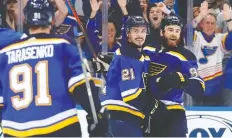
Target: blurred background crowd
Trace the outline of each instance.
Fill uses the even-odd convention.
[[[206,84],[206,90],[205,97],[200,100],[191,98],[187,95],[185,95],[185,104],[195,106],[232,106],[232,85],[229,83],[232,78],[232,60],[231,58],[232,52],[228,51],[216,52],[213,48],[201,49],[204,54],[204,57],[199,57],[194,47],[201,47],[202,43],[197,37],[199,33],[203,34],[204,39],[212,41],[212,40],[218,33],[222,36],[213,43],[209,43],[208,47],[220,46],[225,40],[224,36],[228,33],[228,29],[227,22],[231,22],[224,19],[226,15],[223,12],[225,5],[231,6],[232,0],[161,0],[127,0],[127,7],[128,15],[139,15],[144,17],[149,22],[150,28],[150,32],[146,39],[145,45],[149,45],[155,47],[160,45],[162,40],[160,37],[160,23],[164,17],[170,14],[174,14],[181,18],[184,25],[182,45],[191,50],[199,60],[199,75],[207,82],[215,81],[211,83]],[[96,54],[101,53],[104,40],[107,44],[107,52],[115,52],[117,48],[122,46],[120,42],[121,36],[121,29],[123,21],[123,13],[118,0],[91,0],[50,0],[54,3],[56,10],[53,32],[55,34],[67,35],[74,39],[75,37],[74,28],[78,28],[78,37],[80,38],[82,48],[85,53],[88,60],[92,60],[93,56],[90,49],[89,49],[85,34],[80,27],[80,22],[78,22],[71,9],[69,2],[74,6],[83,26],[88,38],[94,47]],[[22,10],[27,0],[0,0],[0,25],[4,28],[8,28],[26,33],[28,32],[27,25],[23,23],[23,19]],[[103,37],[103,28],[107,28],[107,36]],[[103,2],[107,2],[107,13],[106,15]],[[104,15],[107,20],[107,25],[104,26],[103,19]],[[212,62],[210,66],[205,67],[204,64],[209,63],[208,59]],[[218,57],[214,59],[209,59],[210,56]],[[206,75],[203,71],[207,71]]]

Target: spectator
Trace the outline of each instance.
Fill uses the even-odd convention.
[[[18,0],[5,0],[6,9],[5,22],[6,28],[12,28],[10,29],[16,30],[17,24],[18,11],[16,10],[18,10],[17,6]]]
[[[149,0],[139,0],[140,4],[140,8],[142,9],[143,17],[144,17],[146,21],[148,21],[147,10],[149,2]]]
[[[152,45],[156,47],[159,47],[161,43],[160,32],[160,24],[162,20],[167,14],[171,14],[171,11],[168,9],[167,8],[164,3],[160,2],[161,3],[153,3],[148,6],[147,14],[148,16],[148,20],[150,24],[150,32],[149,36],[147,36],[145,44]]]
[[[217,26],[216,31],[216,33],[224,33],[228,32],[228,29],[227,24],[224,20],[223,13],[221,12],[217,15],[217,19],[216,26],[217,24],[216,28]],[[223,2],[223,4],[226,4],[230,6],[230,3],[228,2]]]
[[[99,2],[96,1],[98,0],[91,0],[90,2],[92,11],[89,19],[87,25],[87,33],[94,47],[96,53],[97,51],[97,53],[101,52],[102,48],[102,44],[101,27],[101,21],[99,18],[100,16],[98,15],[102,13],[99,12],[100,7],[102,3],[101,1]],[[114,52],[122,45],[117,41],[117,37],[121,36],[120,35],[120,29],[116,23],[116,21],[111,17],[109,17],[108,24],[108,52]],[[92,57],[91,52],[89,52],[89,50],[87,46],[85,46],[83,47],[86,52],[87,55],[86,55],[90,60]]]
[[[221,88],[222,74],[222,61],[224,54],[227,50],[231,50],[232,48],[229,43],[232,43],[232,32],[229,32],[229,34],[215,34],[216,26],[216,18],[214,14],[208,12],[212,11],[208,9],[208,4],[205,0],[201,6],[200,10],[200,14],[193,20],[193,26],[195,29],[197,25],[203,18],[202,25],[202,30],[201,32],[195,31],[194,38],[193,48],[192,51],[195,55],[197,57],[198,63],[199,68],[198,69],[199,75],[204,79],[206,86],[205,98],[204,99],[201,103],[197,103],[195,104],[210,105],[220,105],[220,102],[219,97],[221,93],[222,87]],[[224,5],[223,11],[224,19],[228,21],[229,30],[232,31],[232,23],[230,19],[231,19],[231,9],[229,9],[228,5]]]
[[[212,9],[211,13],[213,13],[217,18],[217,16],[220,12],[220,7],[221,3],[225,0],[205,0],[209,3],[208,4],[209,9]]]
[[[221,12],[220,12],[217,17],[216,28],[216,33],[226,33],[228,32],[228,28],[227,23],[224,19],[223,13]],[[226,67],[227,63],[230,58],[232,54],[232,52],[229,52],[225,54],[223,60],[223,69]],[[230,5],[229,2],[225,2],[223,3],[228,4],[228,6]]]
[[[227,54],[224,56],[223,63],[224,71],[223,78],[223,82],[222,99],[223,103],[221,104],[224,106],[232,106],[232,89],[231,85],[232,71],[231,72],[232,68],[232,57],[231,59],[232,52],[229,52],[229,54]],[[225,22],[227,27],[228,25],[227,24],[229,23]],[[229,29],[228,27],[226,28]],[[231,12],[230,14],[232,14]]]

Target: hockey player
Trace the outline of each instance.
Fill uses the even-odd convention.
[[[147,96],[144,77],[146,72],[146,60],[141,51],[148,32],[148,24],[145,19],[141,16],[129,16],[127,20],[126,19],[127,18],[126,1],[122,0],[117,0],[125,16],[125,21],[126,21],[123,26],[122,35],[123,39],[122,43],[122,47],[116,50],[113,60],[107,73],[106,82],[106,87],[105,92],[101,94],[102,105],[107,108],[110,114],[111,120],[110,118],[111,134],[115,137],[142,137],[143,135],[141,127],[140,127],[143,119],[148,120],[145,117],[145,113],[143,113],[143,110],[150,99],[147,98]],[[155,105],[151,104],[148,106],[150,110],[157,110],[162,109],[162,106],[157,103]],[[154,115],[149,113],[148,117]]]
[[[101,94],[102,105],[108,109],[111,118],[110,121],[111,132],[112,136],[117,137],[143,137],[142,131],[141,124],[145,119],[143,127],[148,125],[149,118],[156,118],[157,114],[155,113],[166,111],[166,107],[164,107],[163,103],[153,99],[146,91],[145,82],[145,77],[147,66],[146,64],[147,62],[141,51],[147,34],[149,33],[148,24],[145,19],[141,16],[131,16],[127,17],[128,13],[126,7],[127,1],[123,0],[118,0],[119,5],[121,8],[124,15],[124,21],[122,31],[122,47],[116,50],[113,60],[107,73],[106,82],[106,87],[105,92]],[[146,106],[146,112],[143,112],[145,108]]]
[[[144,88],[143,75],[143,68],[145,59],[141,52],[142,46],[145,40],[147,33],[147,22],[143,17],[139,16],[132,16],[127,19],[126,26],[128,42],[123,43],[122,47],[115,51],[115,55],[109,69],[107,73],[106,82],[106,92],[101,94],[102,105],[107,108],[109,112],[111,117],[110,124],[112,131],[112,135],[115,137],[142,137],[142,131],[140,127],[141,120],[145,117],[141,110],[143,106],[143,102],[142,100],[145,94]]]
[[[152,118],[150,126],[151,131],[145,135],[152,137],[186,137],[187,129],[187,122],[185,112],[183,105],[183,101],[182,96],[183,92],[186,92],[193,96],[197,97],[201,97],[203,94],[205,89],[204,82],[197,74],[197,64],[196,57],[189,51],[180,45],[180,36],[182,28],[182,24],[177,16],[168,16],[162,20],[161,25],[161,29],[160,33],[163,39],[162,45],[160,48],[144,47],[144,51],[150,58],[150,62],[148,70],[148,91],[152,92],[153,96],[165,104],[168,110],[168,116],[160,118]]]
[[[52,20],[54,19],[54,9],[49,0],[29,0],[24,10],[26,21],[30,28],[29,31],[31,36],[15,43],[9,44],[0,50],[0,71],[1,95],[4,99],[4,107],[2,111],[2,124],[4,136],[16,136],[20,137],[33,136],[60,137],[66,136],[71,137],[76,137],[81,136],[79,121],[77,117],[77,113],[75,107],[77,100],[89,114],[88,118],[90,127],[93,122],[91,108],[89,102],[85,84],[85,78],[81,67],[81,63],[79,53],[76,47],[70,44],[70,42],[63,38],[50,34]],[[93,92],[93,96],[96,109],[98,113],[98,123],[96,127],[92,127],[90,133],[91,136],[100,136],[98,135],[92,135],[96,132],[100,133],[106,130],[103,125],[99,130],[99,125],[104,123],[104,117],[100,112],[100,103],[96,93]],[[92,81],[90,81],[93,90],[95,89]]]

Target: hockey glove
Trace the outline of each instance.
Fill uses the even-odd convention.
[[[92,66],[93,64],[93,68],[94,72],[99,72],[103,71],[107,72],[109,68],[111,62],[113,58],[113,56],[111,55],[98,55],[96,60],[94,60]]]
[[[161,123],[165,122],[168,115],[168,111],[165,104],[160,101],[155,99],[156,100],[153,100],[151,104],[147,106],[147,107],[144,112],[145,113],[145,117],[142,124],[142,128],[145,134],[146,133],[151,133],[152,129],[152,124],[161,124],[157,122],[163,122]]]
[[[166,74],[165,74],[160,77],[156,79],[156,81],[159,87],[162,91],[166,92],[173,88],[182,88],[185,83],[187,80],[188,79],[187,76],[182,74],[183,73],[177,72],[171,72]]]
[[[95,124],[91,115],[91,117],[89,116],[87,116],[88,126],[90,137],[102,137],[109,136],[108,133],[108,125],[109,115],[108,111],[104,108],[102,108],[102,109],[97,115],[98,122],[99,123]]]

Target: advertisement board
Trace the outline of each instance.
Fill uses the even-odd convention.
[[[187,115],[188,125],[188,137],[191,138],[204,138],[202,137],[211,138],[232,138],[232,108],[226,107],[193,107],[191,108],[187,108],[186,115]]]

